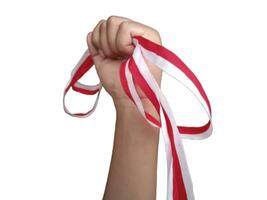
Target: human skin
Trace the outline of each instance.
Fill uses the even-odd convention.
[[[112,16],[105,20],[101,20],[96,26],[93,31],[88,34],[87,39],[88,47],[93,59],[97,73],[104,88],[109,93],[113,100],[116,112],[116,119],[114,140],[113,149],[109,172],[103,198],[105,200],[156,200],[157,158],[159,136],[159,129],[150,125],[139,112],[133,103],[124,92],[120,82],[119,71],[121,63],[130,56],[133,52],[134,47],[131,40],[135,36],[141,36],[161,45],[161,39],[158,31],[148,26],[123,17]],[[155,110],[147,98],[137,85],[137,92],[140,97],[146,111],[158,118]],[[161,80],[161,71],[152,64],[146,61],[151,72],[160,86]]]

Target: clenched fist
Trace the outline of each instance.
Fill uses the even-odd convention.
[[[160,34],[154,29],[150,27],[123,17],[112,16],[105,20],[101,20],[96,26],[93,31],[89,33],[87,39],[88,47],[93,59],[98,75],[103,86],[113,99],[115,105],[124,106],[132,106],[131,102],[124,92],[121,85],[120,81],[119,72],[121,63],[130,56],[132,55],[134,48],[132,41],[134,36],[141,36],[150,40],[158,44],[161,44]],[[161,70],[157,68],[150,63],[146,60],[150,70],[159,84],[161,80]],[[137,86],[137,91],[145,107],[149,107],[152,106],[148,101],[142,91]]]

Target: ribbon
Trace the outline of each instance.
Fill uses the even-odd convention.
[[[132,39],[135,46],[133,54],[125,61],[121,65],[119,74],[121,83],[126,94],[131,99],[145,119],[153,126],[162,128],[162,133],[164,138],[167,162],[167,200],[194,200],[193,187],[183,147],[182,138],[191,139],[203,139],[209,137],[212,132],[212,113],[209,100],[200,82],[194,74],[179,57],[166,48],[140,36],[136,36]],[[149,61],[166,73],[178,81],[191,92],[201,105],[206,112],[209,119],[207,123],[202,126],[197,127],[193,126],[177,126],[170,107],[158,84],[151,73],[144,59]],[[81,84],[79,80],[94,64],[92,58],[87,50],[71,73],[71,77],[65,88],[63,98],[63,104],[65,112],[70,115],[76,117],[88,117],[96,108],[102,86],[101,83],[91,86]],[[72,113],[65,107],[65,97],[70,88],[77,92],[87,95],[97,95],[93,108],[84,113]],[[161,119],[162,120],[158,120],[145,111],[141,100],[137,93],[135,85],[138,85],[146,96],[150,100]],[[177,76],[182,73],[190,82],[191,87],[184,84]],[[165,121],[165,124],[160,123]]]

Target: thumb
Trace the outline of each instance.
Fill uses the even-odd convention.
[[[94,46],[92,42],[92,32],[90,32],[89,34],[88,32],[87,39],[87,43],[90,54],[91,55],[93,60],[96,67],[97,68],[99,67],[101,63],[104,59],[104,57],[100,54],[99,53],[95,47]]]

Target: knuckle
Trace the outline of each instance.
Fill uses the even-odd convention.
[[[116,24],[117,20],[117,17],[112,15],[113,16],[108,17],[107,21],[108,25],[112,25]]]
[[[101,19],[98,24],[101,24],[107,20]]]
[[[103,19],[99,21],[94,29],[95,30],[97,30],[101,28],[101,25],[106,21]]]
[[[120,25],[120,29],[125,30],[129,27],[130,22],[126,21],[123,21]]]
[[[100,31],[104,31],[106,26],[106,22],[105,21],[101,21],[103,22],[100,24]]]

